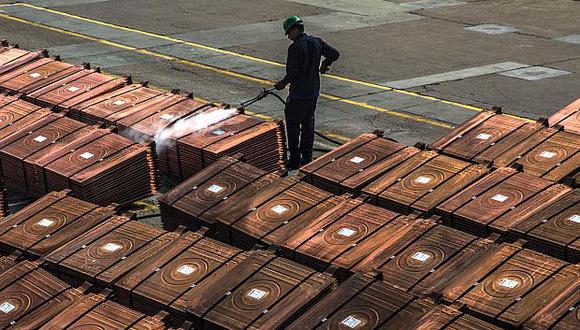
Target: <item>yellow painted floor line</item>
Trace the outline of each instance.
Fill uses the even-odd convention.
[[[26,7],[84,21],[121,30],[127,31],[186,45],[197,48],[234,56],[261,63],[268,64],[284,68],[285,64],[235,52],[209,46],[180,39],[140,30],[97,20],[52,9],[25,3],[14,3],[6,6],[19,6]],[[474,111],[483,111],[483,108],[473,106],[424,95],[414,92],[394,88],[370,82],[329,74],[325,77],[386,91],[391,91],[415,97],[439,101],[462,108]]]
[[[80,38],[131,51],[142,54],[159,58],[176,63],[211,71],[217,73],[251,81],[265,85],[272,86],[274,82],[269,80],[259,78],[203,64],[182,59],[168,55],[158,53],[148,50],[124,45],[108,40],[97,38],[74,32],[23,19],[0,13],[0,17],[57,32]],[[435,120],[428,119],[421,116],[398,112],[356,101],[348,99],[344,99],[330,94],[321,94],[321,97],[331,100],[388,114],[392,116],[403,118],[439,127],[451,129],[453,126],[447,123]]]

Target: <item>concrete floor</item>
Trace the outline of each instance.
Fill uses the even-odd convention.
[[[244,0],[176,0],[171,2],[156,0],[32,0],[0,7],[0,37],[30,49],[47,48],[55,55],[59,54],[67,61],[76,63],[89,62],[109,73],[133,76],[136,81],[146,80],[157,87],[190,91],[202,98],[236,104],[250,98],[282,76],[288,42],[281,30],[281,17],[295,14],[304,17],[307,30],[322,37],[341,51],[341,59],[332,67],[331,77],[324,78],[317,114],[317,129],[346,138],[377,129],[385,130],[387,136],[407,144],[432,141],[477,112],[479,107],[502,106],[506,112],[533,119],[547,116],[580,96],[580,2],[571,0],[391,0]],[[282,105],[272,97],[252,106],[248,110],[270,117],[282,117]]]

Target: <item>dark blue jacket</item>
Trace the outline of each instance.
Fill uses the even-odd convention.
[[[339,58],[339,52],[320,38],[311,36],[303,33],[289,46],[288,51],[286,69],[286,75],[282,81],[285,84],[290,84],[290,98],[302,99],[315,98],[319,96],[320,86],[320,75],[319,71],[321,56],[325,58],[322,65],[330,66],[335,61]]]

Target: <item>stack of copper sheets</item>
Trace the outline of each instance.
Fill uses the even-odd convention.
[[[578,229],[580,221],[580,190],[576,189],[546,205],[537,212],[530,214],[514,226],[510,227],[510,232],[518,236],[526,239],[530,248],[576,263],[580,262],[580,232]]]
[[[87,69],[83,69],[75,73],[65,76],[58,80],[55,80],[51,83],[26,94],[27,99],[32,100],[34,103],[45,106],[55,106],[59,109],[67,109],[100,95],[116,89],[130,82],[130,79],[118,78],[111,76],[101,74],[99,70]]]
[[[428,212],[432,210],[457,192],[476,181],[488,171],[488,167],[477,165],[440,154],[434,151],[423,151],[415,154],[411,157],[406,159],[402,163],[383,175],[362,190],[363,192],[372,197],[374,202],[381,206],[390,208],[403,213],[409,213],[413,210]]]
[[[103,224],[85,232],[49,254],[45,258],[50,267],[58,273],[60,277],[66,279],[72,283],[81,283],[87,280],[101,288],[108,287],[117,280],[155,254],[161,249],[169,244],[180,235],[164,231],[132,220],[126,216],[114,216],[107,219]]]
[[[523,172],[554,181],[558,181],[567,176],[575,174],[578,170],[580,161],[580,146],[578,135],[573,133],[563,132],[556,128],[548,128],[539,123],[531,123],[510,116],[487,111],[475,116],[456,128],[452,132],[435,142],[430,146],[443,153],[464,159],[481,163],[488,162],[492,163],[496,168],[516,165],[520,166]]]
[[[454,272],[455,276],[447,278],[447,284],[441,291],[443,300],[447,302],[457,301],[466,305],[468,311],[482,319],[492,321],[500,326],[514,328],[529,327],[547,329],[569,310],[578,305],[578,286],[580,279],[580,265],[568,263],[531,250],[523,249],[517,245],[503,244],[488,252],[485,258],[480,258],[470,263],[455,266],[461,270]],[[543,323],[543,327],[536,326]]]
[[[281,232],[285,234],[287,230],[291,230],[289,225],[295,221],[303,221],[315,218],[337,205],[345,196],[335,196],[327,192],[303,182],[297,177],[285,177],[266,186],[241,200],[237,199],[229,199],[214,209],[217,230],[221,233],[226,241],[244,247],[250,247],[262,240],[269,241],[272,235],[277,235]]]
[[[572,188],[524,173],[518,172],[511,168],[501,168],[494,171],[477,182],[459,192],[437,207],[437,211],[451,220],[451,226],[485,237],[490,232],[506,233],[512,227],[530,215],[543,209],[553,201],[568,193]]]
[[[574,133],[580,136],[580,99],[576,100],[556,113],[548,118],[548,125],[551,127],[556,126],[563,127],[564,131]]]
[[[188,314],[202,321],[200,325],[205,329],[210,328],[218,328],[241,329],[245,328],[262,329],[283,328],[302,314],[304,310],[314,303],[330,289],[334,282],[330,273],[318,273],[313,270],[282,258],[276,257],[274,253],[265,251],[254,251],[229,271],[223,273],[218,277],[199,285],[187,296],[188,300],[187,310]]]
[[[13,93],[19,93],[28,94],[47,86],[55,82],[89,68],[89,65],[81,66],[77,66],[62,62],[58,59],[46,58],[37,59],[10,72],[0,76],[0,88]]]
[[[18,45],[10,46],[6,41],[2,40],[0,43],[0,75],[7,73],[16,68],[29,62],[41,57],[47,56],[48,54],[47,50],[36,52],[32,52],[24,50],[18,48]]]
[[[57,315],[44,325],[40,330],[63,329],[108,329],[113,330],[136,329],[148,330],[165,329],[165,325],[162,321],[164,314],[151,317],[123,306],[109,300],[103,294],[93,294],[84,295],[76,304],[70,306]]]
[[[8,215],[10,211],[9,206],[7,199],[8,198],[6,189],[4,181],[2,177],[0,177],[0,220]]]
[[[185,311],[189,294],[198,286],[206,282],[211,281],[229,271],[247,257],[248,253],[203,236],[203,232],[186,232],[146,261],[115,283],[118,301],[135,309],[151,314],[163,310],[168,311],[175,317],[179,319],[186,319]]]
[[[5,329],[38,329],[68,307],[74,305],[80,301],[83,295],[83,290],[75,289],[68,284],[60,280],[39,267],[39,264],[27,261],[23,261],[0,273],[0,328]]]
[[[208,226],[213,226],[215,222],[212,211],[227,200],[243,200],[247,196],[279,178],[277,174],[269,174],[236,158],[224,157],[215,162],[159,198],[163,223],[168,228],[175,228],[180,225],[195,229],[200,224]]]
[[[239,114],[178,139],[175,146],[179,158],[181,177],[186,178],[217,161],[221,157],[238,153],[242,154],[245,162],[266,171],[275,171],[282,168],[285,144],[285,136],[282,122],[266,122],[257,118]]]
[[[71,189],[77,197],[102,205],[107,205],[114,202],[124,204],[149,196],[155,192],[156,179],[151,148],[146,145],[140,145],[107,130],[84,124],[51,112],[46,109],[39,109],[20,100],[16,100],[0,109],[0,115],[6,116],[13,125],[7,124],[5,128],[0,128],[3,134],[0,140],[0,159],[2,163],[3,175],[9,187],[40,197],[50,191],[67,189]]]
[[[313,184],[336,194],[347,192],[358,194],[362,188],[382,174],[390,170],[419,151],[417,148],[408,147],[383,137],[378,132],[374,134],[364,134],[326,154],[301,168],[301,172],[306,174],[305,180]]]
[[[19,251],[26,256],[34,258],[43,257],[92,228],[99,225],[115,213],[115,205],[108,207],[102,207],[71,197],[68,191],[50,193],[34,202],[4,221],[0,223],[0,250],[8,252]]]

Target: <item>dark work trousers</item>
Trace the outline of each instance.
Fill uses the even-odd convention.
[[[303,165],[308,163],[312,160],[315,124],[315,111],[317,103],[317,98],[300,99],[288,98],[285,110],[285,114],[286,128],[288,140],[288,147],[290,154],[289,161],[287,165],[288,169],[296,169]]]

